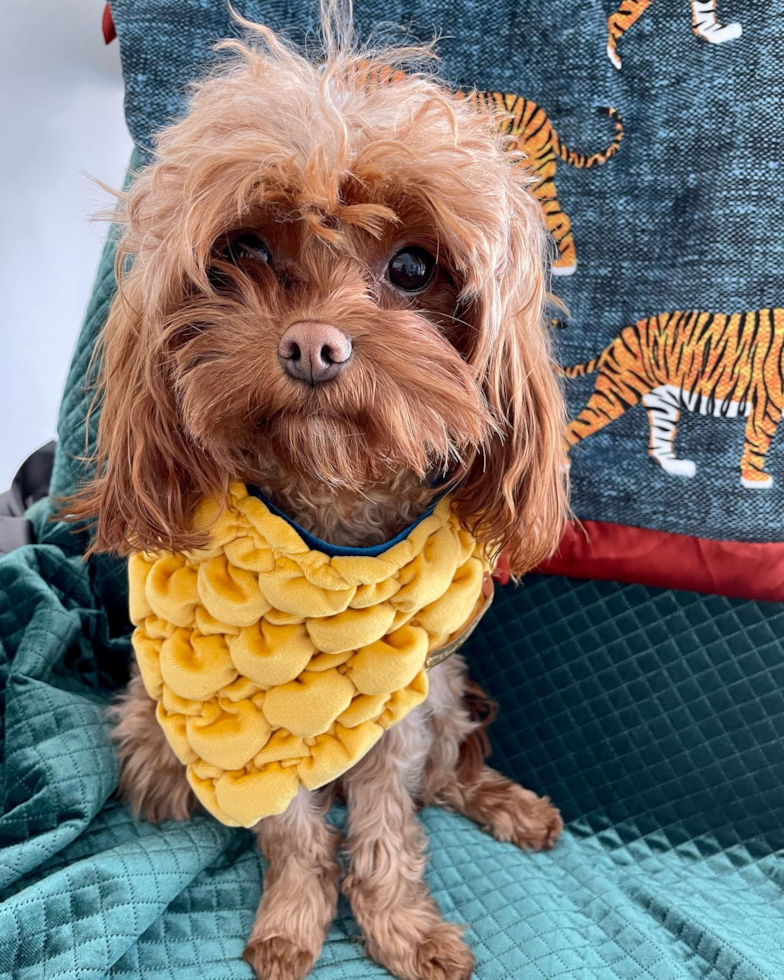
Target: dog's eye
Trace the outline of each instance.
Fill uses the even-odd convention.
[[[387,274],[390,283],[399,289],[408,292],[416,292],[422,290],[431,282],[436,266],[435,258],[424,249],[417,246],[409,246],[397,252],[388,265]]]
[[[266,264],[271,264],[271,256],[268,246],[259,236],[251,232],[241,234],[230,240],[225,249],[225,254],[228,259],[235,262],[244,259],[262,262]]]

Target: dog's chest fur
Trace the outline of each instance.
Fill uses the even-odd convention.
[[[371,485],[363,493],[356,493],[281,472],[274,473],[262,488],[263,492],[284,512],[310,533],[332,544],[349,547],[375,546],[389,540],[419,517],[432,500],[433,490],[422,479],[406,470],[390,476],[389,480]]]

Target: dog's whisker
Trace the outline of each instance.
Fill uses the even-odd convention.
[[[439,315],[458,323],[466,327],[473,332],[479,332],[480,329],[477,324],[462,319],[452,314],[444,313],[439,313]]]

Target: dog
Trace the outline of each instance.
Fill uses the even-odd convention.
[[[66,505],[69,520],[93,522],[93,551],[183,551],[204,545],[204,532],[190,523],[196,502],[238,480],[257,486],[307,531],[342,546],[365,546],[388,541],[447,489],[462,523],[518,576],[548,556],[558,542],[566,507],[563,402],[543,320],[546,297],[546,231],[525,167],[504,144],[492,113],[457,100],[430,72],[412,69],[431,56],[430,48],[363,51],[352,40],[349,14],[327,5],[320,57],[309,58],[265,27],[238,19],[248,36],[221,43],[229,63],[193,86],[186,114],[159,134],[153,162],[139,173],[119,204],[118,290],[100,341],[100,417],[94,475]],[[501,840],[531,849],[551,848],[563,826],[556,807],[485,765],[487,703],[457,654],[430,671],[430,696],[333,786],[298,794],[284,813],[260,821],[253,830],[269,866],[245,956],[260,979],[299,980],[314,966],[336,909],[344,855],[343,887],[372,957],[403,980],[466,980],[474,961],[458,926],[444,922],[423,881],[424,843],[416,809],[435,804],[464,814]],[[122,796],[134,813],[152,821],[187,820],[197,805],[182,769],[154,718],[154,705],[136,672],[115,707]],[[324,818],[336,792],[348,805],[344,842]]]

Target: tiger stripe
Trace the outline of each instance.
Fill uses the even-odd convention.
[[[710,43],[717,44],[738,38],[743,33],[740,23],[721,24],[717,19],[715,11],[716,0],[691,0],[692,27],[695,34]],[[610,60],[617,69],[621,69],[622,63],[617,50],[618,41],[644,13],[654,0],[622,0],[620,6],[608,17],[607,26],[608,37],[607,44],[607,54]]]
[[[642,15],[654,0],[622,0],[621,4],[609,17],[607,23],[608,34],[607,51],[608,56],[617,69],[621,69],[622,63],[617,51],[617,42]]]
[[[576,265],[576,251],[570,219],[559,204],[555,183],[557,160],[561,160],[578,169],[588,169],[605,163],[617,153],[624,136],[622,117],[613,107],[603,110],[614,123],[614,137],[604,150],[589,155],[574,151],[563,143],[545,111],[534,101],[520,96],[487,91],[473,91],[457,94],[458,98],[467,99],[470,105],[478,110],[494,111],[499,114],[498,129],[510,137],[508,148],[523,154],[524,162],[535,178],[532,191],[542,206],[548,230],[558,250],[558,256],[553,265],[553,273],[562,275],[572,273]]]
[[[598,372],[594,389],[584,409],[568,424],[566,438],[570,447],[604,428],[630,408],[642,402],[648,414],[651,433],[649,452],[667,471],[693,476],[695,464],[677,459],[673,447],[680,410],[722,417],[747,416],[744,445],[740,463],[743,486],[762,487],[772,483],[764,468],[770,442],[784,410],[784,308],[729,314],[693,311],[665,313],[640,320],[624,329],[599,355],[584,363],[564,367],[561,373],[571,379]]]
[[[514,94],[491,91],[472,90],[455,92],[455,97],[468,103],[474,110],[496,113],[498,130],[509,137],[508,150],[521,153],[524,163],[535,177],[531,190],[542,206],[548,231],[556,246],[558,254],[551,268],[555,275],[569,275],[575,270],[577,258],[571,222],[558,201],[555,180],[558,158],[576,169],[588,169],[605,163],[618,153],[624,134],[623,123],[620,113],[612,107],[602,110],[614,123],[614,136],[605,149],[591,154],[577,153],[562,142],[545,111],[534,101]],[[387,66],[380,67],[369,62],[360,62],[355,69],[355,75],[360,86],[369,90],[382,85],[398,83],[406,78],[405,73]]]

